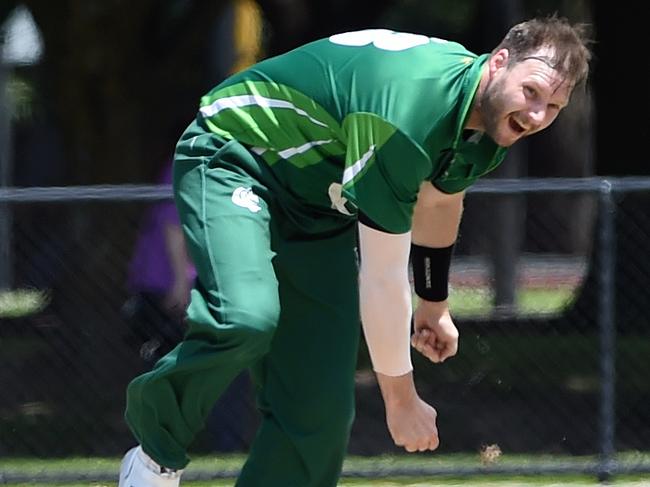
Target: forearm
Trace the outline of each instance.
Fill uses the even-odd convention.
[[[364,333],[372,362],[374,371],[393,376],[399,375],[409,372],[412,368],[410,357],[410,318],[412,313],[410,287],[406,276],[390,283],[367,282],[368,278],[361,275],[360,282],[361,314]]]
[[[408,279],[408,260],[410,244],[410,234],[393,235],[359,224],[361,263],[359,282],[361,315],[364,332],[374,370],[387,376],[400,376],[409,372],[412,368],[410,357],[411,290]]]
[[[377,379],[384,402],[387,410],[407,405],[418,398],[414,383],[412,371],[400,376],[390,376],[376,372]]]
[[[439,192],[430,182],[424,182],[420,190],[414,212],[412,230],[412,240],[415,244],[427,247],[438,248],[447,247],[454,244],[458,235],[458,230],[463,210],[463,193],[449,195]]]
[[[463,207],[463,193],[453,194],[445,194],[439,191],[430,182],[425,182],[420,189],[413,219],[413,242],[411,254],[415,292],[420,299],[436,302],[444,302],[448,296],[448,284],[450,264],[453,252],[453,246],[456,240]]]

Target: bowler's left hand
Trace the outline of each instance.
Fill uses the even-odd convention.
[[[458,341],[459,333],[450,315],[447,301],[435,302],[420,299],[419,304],[414,313],[414,333],[411,339],[411,345],[422,354],[434,363],[439,363],[456,354],[458,349]]]

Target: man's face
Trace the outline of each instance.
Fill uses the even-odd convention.
[[[560,112],[568,103],[572,88],[571,83],[561,78],[559,74],[545,59],[549,59],[548,50],[542,50],[537,55],[511,66],[504,61],[491,65],[491,76],[485,89],[480,96],[478,105],[485,132],[500,146],[507,147],[524,137],[544,129],[552,123]]]

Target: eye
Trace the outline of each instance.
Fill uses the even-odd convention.
[[[550,110],[559,111],[561,109],[560,105],[552,103],[547,105]]]
[[[529,86],[524,86],[523,89],[525,96],[529,98],[535,98],[537,94],[537,91],[533,88]]]

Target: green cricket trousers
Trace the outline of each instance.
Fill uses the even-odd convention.
[[[249,368],[257,389],[257,402],[263,419],[236,485],[242,487],[320,487],[336,485],[346,451],[354,410],[354,378],[360,330],[355,229],[352,221],[320,235],[306,230],[300,219],[279,202],[280,187],[263,163],[236,141],[227,142],[190,126],[177,146],[174,180],[174,192],[189,250],[198,274],[187,312],[188,330],[183,341],[146,373],[135,378],[128,387],[125,419],[146,453],[163,466],[183,469],[189,461],[186,452],[216,401],[229,384],[244,368]]]

